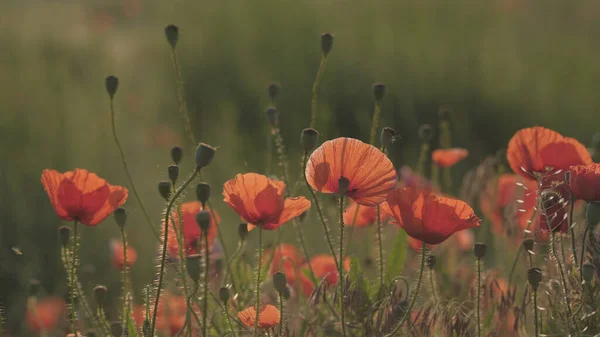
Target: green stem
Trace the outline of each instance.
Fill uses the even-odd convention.
[[[311,112],[311,122],[310,127],[315,129],[317,118],[317,112],[318,94],[320,83],[326,67],[327,61],[327,56],[322,54],[319,67],[312,89]]]
[[[284,300],[280,293],[279,298],[279,308],[281,317],[280,321],[279,332],[279,336],[284,336],[283,332],[284,330],[284,323],[285,319],[284,308]]]
[[[559,270],[562,283],[563,291],[563,295],[568,315],[569,316],[566,322],[566,327],[569,334],[571,329],[570,326],[571,322],[570,321],[574,318],[571,309],[570,300],[568,294],[568,290],[565,275],[561,261],[556,252],[555,243],[555,234],[553,231],[551,234],[551,253],[556,261]],[[575,331],[579,337],[579,330],[576,326]]]
[[[509,282],[508,280],[509,287],[512,283],[512,280],[515,269],[522,250],[524,246],[520,245],[513,261],[513,262],[509,276]]]
[[[110,332],[110,325],[106,319],[106,317],[103,309],[99,307],[97,310],[97,316],[98,316],[103,327],[108,332],[107,336],[112,336]]]
[[[375,145],[376,138],[378,125],[379,123],[381,111],[381,105],[379,101],[375,101],[375,105],[371,128],[370,133],[370,143],[371,145]]]
[[[161,294],[161,290],[163,282],[168,240],[168,230],[170,213],[173,206],[177,200],[183,192],[189,185],[193,181],[200,171],[197,167],[190,176],[178,189],[170,200],[167,206],[165,214],[164,233],[163,243],[160,267],[158,284],[157,285],[156,296],[154,305],[153,316],[151,325],[150,336],[154,336],[159,300]]]
[[[203,337],[207,337],[207,327],[208,305],[208,292],[209,280],[210,258],[210,253],[208,237],[208,233],[205,231],[203,234],[204,239],[205,257],[204,279],[203,298],[203,308],[204,312],[203,317]]]
[[[233,275],[231,271],[230,259],[229,255],[222,232],[220,228],[220,224],[217,219],[218,219],[215,213],[214,209],[209,200],[207,203],[208,208],[210,211],[212,219],[214,220],[217,227],[217,232],[218,238],[221,243],[222,248],[226,264],[227,270],[227,275],[224,275],[223,282],[226,282],[229,274],[231,278],[231,283],[233,290],[237,292],[237,290]]]
[[[382,225],[380,219],[380,206],[378,205],[376,206],[377,220],[377,239],[379,256],[378,257],[379,269],[380,285],[383,286],[384,284],[384,259],[383,255],[382,232]]]
[[[172,57],[175,75],[176,75],[177,86],[179,106],[180,113],[184,119],[184,128],[187,135],[192,144],[196,143],[194,135],[191,128],[191,121],[187,107],[185,95],[184,84],[181,73],[180,68],[178,57],[175,48],[172,48]]]
[[[578,259],[577,258],[577,252],[575,238],[575,232],[573,224],[573,219],[575,204],[575,199],[571,193],[571,201],[569,215],[568,225],[570,229],[573,257],[576,264],[577,264]],[[575,267],[577,267],[581,275],[581,264]],[[581,253],[582,255],[584,254],[583,249]]]
[[[224,310],[227,320],[230,330],[233,336],[236,337],[236,334],[232,323],[231,318],[229,314],[229,306],[227,302],[225,302],[224,305]]]
[[[73,224],[73,237],[71,251],[71,257],[70,280],[70,288],[71,294],[70,298],[71,310],[71,325],[73,334],[77,337],[77,322],[75,302],[75,297],[77,292],[75,286],[75,277],[77,261],[78,239],[78,222],[76,219]]]
[[[477,266],[477,291],[476,308],[477,312],[476,313],[477,323],[477,337],[481,337],[481,317],[480,319],[481,312],[480,308],[481,286],[481,266],[482,262],[480,258],[477,258],[476,262]]]
[[[436,304],[438,303],[438,299],[437,297],[435,284],[433,274],[433,270],[431,269],[429,269],[429,277],[431,289],[432,295]]]
[[[143,204],[135,186],[133,179],[130,173],[123,149],[116,132],[115,115],[114,106],[112,97],[110,100],[111,126],[113,138],[116,145],[118,149],[123,168],[136,200],[141,209],[146,221],[148,225],[151,229],[156,239],[160,241],[160,237],[158,232],[152,224],[152,222]]]
[[[338,274],[338,284],[340,300],[340,312],[342,331],[342,335],[345,337],[347,336],[346,332],[345,319],[345,305],[344,301],[345,295],[345,285],[343,273],[344,269],[343,249],[344,245],[344,225],[343,221],[344,205],[344,196],[340,194],[339,201],[339,209],[340,231],[339,251]]]
[[[417,283],[414,295],[413,296],[405,313],[398,324],[394,329],[387,337],[393,336],[400,330],[404,323],[409,317],[412,309],[416,302],[416,300],[419,294],[420,287],[422,282],[423,272],[425,266],[426,250],[426,246],[425,242],[423,242],[421,254],[420,268],[419,271]]]
[[[127,327],[128,321],[127,323],[128,318],[127,311],[128,306],[127,275],[128,264],[127,261],[127,241],[126,234],[124,228],[121,228],[121,236],[123,248],[123,254],[124,262],[122,270],[123,294],[123,314],[122,323],[124,327]]]
[[[260,280],[262,264],[262,224],[258,224],[258,240],[257,263],[256,275],[255,296],[255,310],[256,312],[254,326],[254,337],[258,337],[258,327],[260,308],[260,284],[261,280]]]
[[[534,314],[535,332],[535,337],[539,337],[538,316],[537,297],[537,289],[534,289],[533,292],[533,296]]]
[[[184,248],[183,227],[181,209],[178,205],[176,208],[177,214],[177,226],[173,225],[178,245],[178,252],[180,264],[180,268],[178,269],[180,278],[182,282],[184,293],[184,295],[187,299],[189,296],[189,290],[187,282],[186,267],[184,252]],[[173,195],[176,191],[175,184],[173,184],[172,189]],[[193,310],[189,305],[187,310]],[[191,327],[187,330],[191,332]]]
[[[583,281],[583,274],[581,271],[581,269],[583,265],[586,247],[586,242],[588,234],[590,228],[589,224],[588,224],[585,229],[583,235],[582,242],[582,246],[580,260],[579,266],[580,270],[580,280]]]

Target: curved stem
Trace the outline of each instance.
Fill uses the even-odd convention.
[[[512,280],[515,269],[522,250],[523,249],[523,245],[520,245],[513,261],[513,262],[509,276],[509,278],[508,282],[509,286],[512,284]]]
[[[257,263],[256,275],[255,296],[255,310],[256,312],[254,326],[254,337],[258,337],[258,327],[260,308],[260,285],[261,279],[260,281],[262,262],[262,224],[258,224],[258,240]]]
[[[97,310],[97,316],[98,316],[103,327],[108,333],[107,336],[111,337],[110,329],[110,325],[106,319],[106,317],[103,309],[99,307]]]
[[[582,243],[582,247],[580,255],[579,270],[580,268],[580,280],[583,281],[583,277],[582,268],[584,260],[585,253],[586,247],[586,242],[588,235],[589,230],[590,228],[589,224],[588,224],[585,229],[583,234]]]
[[[555,234],[553,231],[551,234],[551,252],[555,260],[556,260],[557,266],[559,270],[562,283],[563,291],[563,295],[568,315],[569,316],[566,323],[567,330],[570,335],[570,330],[571,320],[574,319],[571,309],[570,300],[567,292],[568,292],[567,284],[562,264],[559,257],[556,252],[555,243]],[[575,332],[579,337],[579,329],[575,326]]]
[[[377,235],[378,251],[379,255],[378,257],[379,269],[380,285],[383,286],[384,284],[384,259],[383,255],[382,232],[382,226],[380,218],[380,206],[378,205],[376,206],[377,220]]]
[[[535,337],[539,337],[538,316],[537,297],[537,289],[534,289],[533,292],[533,296],[534,314],[535,332]]]
[[[310,127],[312,128],[316,128],[318,95],[320,83],[326,67],[327,62],[327,58],[323,53],[322,55],[318,71],[314,82],[312,88],[311,112],[311,120]]]
[[[340,299],[340,312],[342,331],[342,335],[346,337],[345,314],[345,305],[344,301],[345,295],[345,281],[343,276],[344,266],[343,252],[344,242],[344,225],[343,221],[344,203],[344,196],[340,194],[339,201],[339,208],[340,230],[339,254],[338,271],[338,284]]]
[[[128,319],[127,310],[128,306],[127,275],[128,264],[127,257],[127,241],[126,234],[124,228],[121,228],[121,236],[123,248],[123,254],[124,262],[122,270],[123,294],[123,312],[122,323],[125,328],[128,323]]]
[[[203,234],[204,238],[205,258],[204,278],[203,299],[203,311],[204,309],[203,318],[203,337],[207,337],[207,327],[208,305],[208,289],[209,283],[210,255],[209,242],[208,237],[208,233],[205,231]]]
[[[481,286],[481,266],[482,262],[480,258],[477,258],[476,262],[477,266],[477,292],[476,307],[477,313],[476,311],[477,323],[477,337],[481,337],[481,317],[480,319],[481,312],[480,308]]]
[[[176,75],[178,97],[179,105],[179,109],[184,119],[184,128],[186,133],[192,144],[196,143],[194,135],[191,128],[191,121],[187,107],[185,95],[184,84],[181,73],[180,68],[178,57],[175,48],[172,48],[172,57],[175,75]]]
[[[77,292],[75,286],[75,277],[77,261],[78,239],[78,222],[76,219],[73,224],[73,236],[71,252],[71,266],[69,274],[70,280],[70,288],[71,294],[70,298],[71,310],[71,326],[73,334],[77,337],[77,322],[75,302],[75,297]]]
[[[229,314],[229,308],[228,303],[224,303],[224,310],[227,321],[232,335],[235,337],[236,337],[236,334],[232,323],[231,318]]]

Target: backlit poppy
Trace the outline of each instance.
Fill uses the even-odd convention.
[[[303,197],[284,198],[285,183],[270,179],[266,176],[254,173],[247,173],[245,174],[237,174],[236,177],[228,181],[224,185],[224,201],[245,221],[249,223],[249,230],[255,226],[260,226],[266,230],[272,230],[276,229],[288,221],[298,216],[308,209],[311,205],[310,201]]]
[[[259,329],[270,329],[276,327],[280,322],[280,312],[275,306],[271,305],[261,306],[261,310],[259,313],[259,320],[257,325]],[[256,317],[256,310],[254,306],[252,306],[238,313],[238,317],[245,326],[249,328],[253,328],[255,323]]]
[[[32,301],[28,301],[28,307],[25,316],[25,321],[27,325],[32,331],[37,332],[45,331],[47,332],[53,330],[64,313],[66,309],[66,304],[63,298],[51,296],[38,300],[32,297]]]
[[[349,205],[345,210],[343,216],[344,225],[349,226],[364,227],[368,226],[377,222],[377,208],[374,206],[362,206],[353,201],[351,201]],[[382,223],[386,220],[387,216],[386,214],[380,211],[380,222]],[[358,213],[356,212],[358,207]]]
[[[442,167],[450,167],[467,157],[469,153],[468,150],[461,148],[452,148],[448,149],[438,149],[432,152],[432,158],[433,162]]]
[[[432,245],[438,244],[444,241],[457,231],[480,226],[480,220],[469,205],[462,201],[436,195],[430,191],[420,190],[410,187],[400,187],[388,193],[387,200],[382,205],[382,210],[391,216],[401,228],[405,230],[408,235]]]
[[[299,268],[305,263],[303,256],[298,251],[294,245],[283,243],[271,250],[266,250],[263,255],[263,263],[267,263],[271,259],[270,275],[272,275],[279,271],[286,273],[288,284],[294,285],[296,280],[296,276],[300,274]]]
[[[111,261],[113,265],[117,270],[122,271],[125,264],[123,248],[124,248],[121,240],[113,239],[110,241],[111,257]],[[127,266],[130,267],[137,261],[137,251],[131,246],[127,244]]]
[[[343,177],[349,180],[348,190],[345,195],[361,205],[368,206],[376,206],[384,201],[387,193],[395,187],[397,180],[397,175],[391,162],[385,154],[375,147],[352,138],[338,138],[324,143],[313,152],[308,161],[305,173],[308,182],[312,188],[320,192],[339,194],[339,179]]]
[[[181,224],[179,224],[177,212],[173,212],[171,219],[174,224],[183,228],[183,232],[184,256],[200,253],[202,255],[204,248],[198,253],[198,247],[205,247],[204,246],[204,238],[200,243],[201,231],[196,219],[196,215],[203,210],[201,201],[192,201],[183,203],[180,208],[182,219]],[[210,224],[207,234],[208,232],[209,249],[211,249],[218,234],[217,224],[220,223],[220,217],[216,210],[212,210],[207,207],[206,210],[210,215]],[[177,240],[173,241],[170,240],[171,248],[170,252],[175,252],[174,256],[178,256],[178,249]]]
[[[591,164],[574,166],[570,167],[569,186],[571,192],[575,198],[589,202],[593,202],[600,201],[600,164],[594,163],[589,163]]]
[[[549,171],[567,170],[570,166],[590,164],[592,161],[591,157],[586,147],[575,139],[563,136],[557,132],[543,127],[533,127],[520,130],[513,136],[509,142],[507,152],[507,159],[512,170],[516,173],[528,179],[536,180],[535,174],[543,174]]]
[[[113,186],[107,183],[104,179],[100,178],[95,174],[83,169],[75,169],[74,171],[70,171],[63,173],[53,170],[45,170],[43,171],[41,180],[53,206],[57,216],[64,220],[71,221],[75,220],[83,224],[90,226],[94,226],[101,222],[117,208],[126,202],[128,195],[128,190],[120,186]]]
[[[329,285],[334,285],[338,283],[339,275],[334,257],[330,255],[322,254],[314,256],[310,259],[310,265],[314,273],[315,278],[319,281],[326,277],[326,280]],[[304,293],[308,297],[314,291],[314,284],[301,272],[300,277]],[[344,260],[344,270],[349,271],[350,269],[350,257],[346,257]],[[308,265],[304,265],[303,269],[308,270]]]

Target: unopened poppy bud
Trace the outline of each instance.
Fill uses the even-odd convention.
[[[244,241],[246,238],[248,234],[248,224],[246,223],[240,223],[238,227],[238,233],[241,241]]]
[[[345,177],[341,176],[338,181],[338,192],[340,196],[343,196],[348,192],[350,183],[349,179]]]
[[[151,323],[149,319],[147,318],[145,319],[144,319],[142,327],[142,333],[144,337],[152,337],[151,334]]]
[[[270,107],[266,109],[266,114],[269,121],[273,127],[277,127],[279,122],[279,111],[272,107]]]
[[[286,286],[280,294],[283,298],[287,300],[288,299],[291,297],[291,293],[290,288]]]
[[[178,41],[178,37],[179,31],[178,27],[174,25],[168,25],[165,29],[165,34],[168,42],[174,50]]]
[[[174,183],[176,182],[179,176],[179,174],[180,170],[178,165],[170,165],[168,168],[168,175],[171,182]]]
[[[120,207],[115,210],[113,214],[115,221],[120,228],[123,229],[127,221],[127,212],[125,208]]]
[[[102,308],[105,306],[107,299],[107,289],[105,286],[99,285],[93,289],[95,300],[97,305]]]
[[[111,99],[113,98],[117,91],[118,87],[119,81],[117,77],[111,75],[106,78],[105,83],[106,89]]]
[[[317,147],[318,140],[319,134],[315,129],[311,128],[307,128],[303,130],[302,129],[301,138],[301,144],[304,150],[307,155],[309,153]]]
[[[588,263],[583,265],[581,271],[583,280],[587,283],[591,283],[595,274],[596,274],[596,267],[593,265]]]
[[[116,337],[121,337],[123,334],[123,326],[120,321],[119,323],[117,321],[110,324],[110,330],[113,336]]]
[[[392,128],[388,127],[384,127],[382,130],[380,138],[381,145],[386,148],[389,148],[391,144],[393,144],[396,140],[397,136],[396,131]]]
[[[211,192],[211,188],[209,184],[204,182],[202,183],[197,184],[196,189],[196,196],[198,200],[202,203],[203,208],[205,208],[205,206],[210,197]]]
[[[380,102],[382,99],[384,95],[385,91],[385,85],[382,83],[375,83],[373,86],[373,92],[374,98],[376,102]]]
[[[63,226],[59,227],[59,234],[61,245],[66,248],[67,247],[68,247],[70,243],[71,229],[67,226]]]
[[[230,297],[230,292],[228,288],[226,287],[221,287],[219,290],[219,297],[220,299],[223,303],[227,303],[229,301]]]
[[[534,240],[532,239],[526,239],[524,240],[523,240],[522,244],[524,248],[527,252],[533,252],[534,246]]]
[[[536,291],[542,279],[542,273],[540,269],[535,267],[533,268],[529,268],[528,271],[528,281],[531,286]]]
[[[418,134],[421,141],[425,142],[429,142],[431,139],[433,135],[433,130],[430,124],[423,124],[425,125],[421,125],[418,129]]]
[[[35,296],[38,294],[40,287],[40,281],[35,279],[31,279],[29,285],[29,296]]]
[[[162,181],[158,183],[158,190],[160,194],[165,200],[169,200],[171,196],[171,190],[172,186],[171,182],[166,181]]]
[[[435,267],[436,263],[436,256],[434,255],[429,255],[426,260],[426,263],[429,269],[433,269]]]
[[[183,154],[183,149],[179,146],[173,146],[170,152],[171,158],[174,164],[178,165],[180,162],[182,158]]]
[[[473,247],[474,254],[478,259],[482,259],[485,256],[487,248],[487,245],[483,243],[475,243],[474,248]]]
[[[598,202],[589,202],[588,204],[587,202],[586,218],[589,226],[592,231],[600,221],[600,203]]]
[[[321,35],[321,46],[322,52],[325,57],[329,54],[332,49],[333,43],[333,36],[329,33],[325,33]]]
[[[196,220],[202,232],[206,233],[208,230],[210,226],[210,215],[208,211],[202,210],[196,214]]]
[[[271,100],[275,100],[276,99],[278,95],[280,90],[280,86],[279,83],[275,82],[273,82],[269,85],[268,89],[268,93]]]
[[[194,254],[186,257],[186,266],[187,272],[189,276],[193,281],[197,283],[200,279],[201,273],[201,268],[200,264],[201,256],[198,254]]]
[[[95,337],[97,336],[95,331],[93,330],[88,330],[86,333],[86,337]]]
[[[281,272],[276,272],[273,276],[273,284],[275,288],[280,294],[283,292],[287,285],[287,278],[285,274]]]
[[[213,159],[216,149],[209,145],[204,143],[200,143],[196,149],[195,156],[196,165],[198,170],[210,164]]]

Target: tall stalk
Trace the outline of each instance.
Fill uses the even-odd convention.
[[[345,305],[344,301],[345,295],[345,283],[343,274],[344,268],[343,256],[344,238],[344,225],[343,221],[344,205],[344,195],[340,195],[339,200],[339,209],[340,231],[339,252],[338,275],[338,285],[340,300],[340,312],[342,331],[342,335],[345,337],[347,336],[346,332],[345,319]]]

